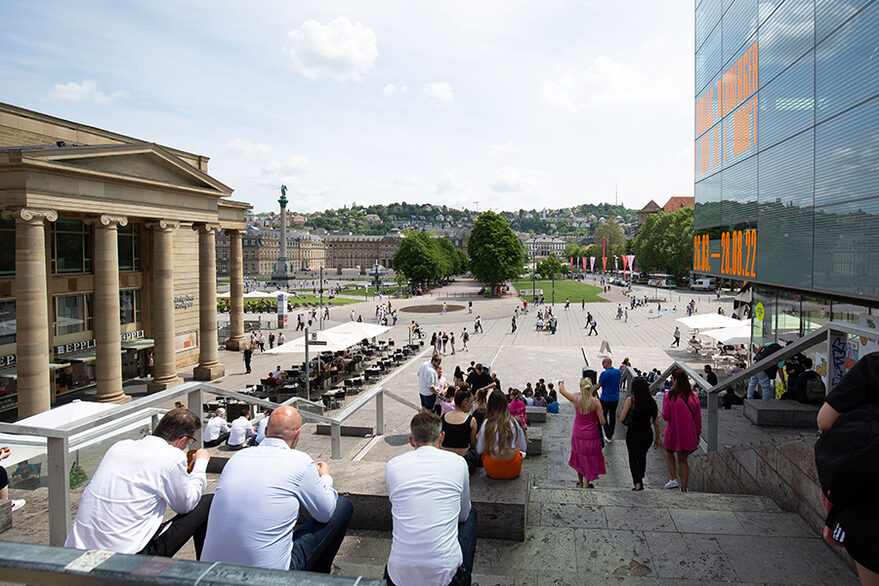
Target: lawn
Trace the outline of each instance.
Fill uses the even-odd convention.
[[[319,303],[321,298],[317,295],[310,295],[312,294],[305,295],[300,293],[298,297],[288,296],[288,301],[291,303],[297,303],[301,304],[306,303]],[[342,298],[337,296],[332,299],[329,299],[328,295],[324,295],[323,302],[326,305],[344,305],[358,302],[361,300],[356,299]]]
[[[580,303],[584,298],[587,303],[600,302],[606,302],[607,300],[598,296],[602,293],[602,288],[577,281],[558,278],[555,282],[555,301],[564,303],[565,299],[570,299],[571,303]],[[552,298],[553,280],[537,280],[533,287],[539,290],[543,289],[544,302],[550,302]],[[514,281],[513,286],[518,290],[531,290],[533,281],[523,279],[518,281]],[[534,297],[527,295],[524,299],[531,302]]]

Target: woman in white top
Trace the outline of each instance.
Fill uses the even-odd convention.
[[[488,476],[493,478],[504,479],[516,478],[520,474],[525,451],[527,450],[527,437],[519,422],[511,416],[506,398],[502,392],[494,391],[488,396],[485,421],[482,423],[477,440],[477,452],[482,455],[482,461]]]

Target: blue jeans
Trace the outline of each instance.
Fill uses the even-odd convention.
[[[477,516],[475,508],[471,507],[470,514],[464,522],[458,524],[458,539],[462,552],[463,560],[452,579],[449,586],[470,586],[471,582],[477,535]],[[384,574],[384,578],[389,586],[396,586],[390,577],[386,565]]]
[[[752,399],[754,398],[754,391],[759,383],[762,400],[763,399],[773,399],[771,379],[762,371],[760,371],[750,377],[747,392],[747,398]]]
[[[353,513],[353,505],[349,498],[339,495],[334,513],[329,521],[324,524],[311,519],[305,523],[293,533],[293,541],[291,555],[291,570],[311,571],[330,574],[333,560],[343,540]]]

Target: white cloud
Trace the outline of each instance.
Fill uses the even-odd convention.
[[[510,139],[509,139],[503,143],[490,145],[487,155],[490,158],[494,159],[501,158],[521,152],[524,146]]]
[[[297,29],[288,33],[289,41],[285,48],[298,72],[309,79],[328,77],[336,81],[361,80],[362,76],[371,69],[378,54],[377,47],[377,38],[373,30],[359,22],[353,24],[347,17],[339,16],[325,26],[314,20],[308,20]]]
[[[494,180],[490,184],[491,189],[496,192],[520,192],[534,194],[541,192],[542,190],[541,186],[545,178],[545,174],[537,170],[531,169],[518,170],[510,165],[506,165],[501,169],[495,172]]]
[[[470,182],[460,179],[455,171],[445,171],[436,183],[434,194],[442,197],[442,203],[449,205],[467,206],[472,204],[476,196],[476,192],[473,186]]]
[[[393,83],[388,83],[383,89],[383,93],[390,96],[399,94],[400,95],[406,94],[408,90],[408,86],[404,83],[397,85]]]
[[[263,153],[270,151],[271,147],[267,145],[250,141],[246,139],[235,138],[228,141],[225,145],[226,150],[236,153],[248,155]]]
[[[390,180],[391,185],[399,186],[404,187],[417,187],[419,184],[418,178],[413,175],[396,175]]]
[[[540,96],[544,101],[565,110],[603,109],[616,106],[623,106],[661,99],[663,94],[657,95],[653,90],[662,80],[652,79],[650,84],[643,75],[606,56],[597,56],[586,69],[576,66],[555,66],[552,78],[544,82],[540,91]]]
[[[429,100],[433,106],[438,107],[449,103],[454,100],[454,94],[451,85],[447,82],[432,82],[424,85],[423,91],[425,98]]]
[[[70,82],[66,84],[58,84],[54,85],[50,94],[52,98],[67,101],[83,101],[108,102],[120,98],[124,98],[130,95],[127,91],[117,90],[109,95],[98,89],[97,83],[93,80],[84,80],[80,83],[74,82]]]
[[[278,181],[293,182],[296,180],[297,176],[301,175],[309,169],[309,162],[306,157],[294,155],[283,161],[279,161],[276,159],[269,159],[262,169],[262,176],[267,179],[269,183]]]

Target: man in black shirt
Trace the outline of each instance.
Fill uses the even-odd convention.
[[[718,381],[717,375],[713,371],[711,366],[707,364],[704,367],[704,372],[706,373],[705,380],[713,386],[717,385]]]
[[[471,392],[474,394],[481,389],[494,386],[494,382],[492,378],[484,367],[482,363],[475,363],[474,371],[469,374],[466,381],[470,387]]]

